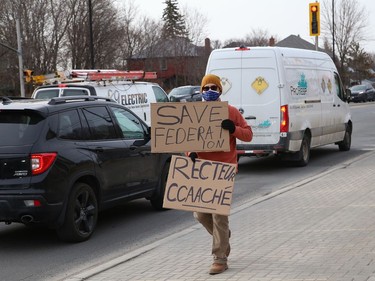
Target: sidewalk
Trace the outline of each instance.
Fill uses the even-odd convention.
[[[234,209],[230,218],[232,233],[231,243],[232,251],[228,261],[229,269],[222,274],[210,276],[208,272],[211,262],[211,238],[199,224],[190,228],[133,252],[65,279],[67,281],[87,280],[92,281],[123,281],[127,280],[158,281],[222,280],[281,281],[324,280],[347,281],[375,281],[375,150],[361,156],[350,163],[335,167],[327,172],[253,201]]]

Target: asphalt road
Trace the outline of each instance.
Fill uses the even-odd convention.
[[[31,228],[16,224],[8,225],[0,224],[0,281],[34,280],[60,280],[65,276],[70,275],[94,264],[99,264],[148,244],[186,228],[196,223],[193,219],[191,213],[174,210],[155,212],[147,200],[138,200],[119,207],[109,210],[100,215],[97,229],[93,237],[87,242],[75,244],[64,243],[58,240],[53,230]],[[313,149],[309,165],[302,168],[286,167],[274,157],[260,158],[240,158],[239,173],[236,177],[235,189],[233,203],[235,207],[255,198],[262,196],[311,176],[319,174],[331,167],[371,150],[375,149],[375,103],[351,104],[354,127],[351,151],[341,153],[336,145],[331,145]]]

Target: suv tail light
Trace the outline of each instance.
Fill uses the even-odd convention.
[[[41,174],[45,172],[53,163],[57,155],[57,153],[40,153],[38,154],[32,154],[31,157],[31,162],[32,174],[35,175]]]
[[[289,119],[288,106],[286,105],[284,105],[280,107],[281,114],[280,125],[280,132],[288,132],[289,130]]]

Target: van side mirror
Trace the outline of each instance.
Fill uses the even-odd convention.
[[[349,103],[351,100],[351,91],[348,87],[345,91],[345,101]]]

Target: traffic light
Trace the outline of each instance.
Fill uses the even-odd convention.
[[[310,32],[310,36],[319,36],[320,34],[320,4],[317,2],[313,3],[310,3],[309,6],[309,22]]]

